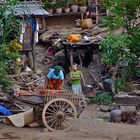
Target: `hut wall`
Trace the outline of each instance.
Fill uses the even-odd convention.
[[[75,20],[80,19],[80,14],[76,14],[74,15],[62,15],[58,16],[57,14],[57,16],[53,15],[55,16],[50,16],[46,17],[46,26],[47,28],[52,27],[62,26],[73,25],[74,27],[75,23]]]

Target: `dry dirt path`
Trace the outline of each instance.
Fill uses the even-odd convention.
[[[101,119],[97,119],[97,117],[101,116],[102,114],[98,112],[97,113],[97,108],[94,106],[89,106],[88,109],[83,112],[78,120],[76,125],[75,126],[71,131],[63,133],[60,133],[44,132],[42,128],[16,128],[11,126],[7,126],[2,124],[0,126],[0,140],[140,140],[140,125],[133,125],[121,124],[117,124],[104,122],[103,123]]]

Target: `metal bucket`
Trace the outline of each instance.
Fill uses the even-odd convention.
[[[95,97],[96,96],[93,89],[93,86],[89,85],[86,85],[84,88],[84,92],[87,98],[88,97]]]

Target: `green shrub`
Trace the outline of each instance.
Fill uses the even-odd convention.
[[[102,93],[104,94],[100,94],[96,96],[91,99],[91,103],[95,103],[103,105],[111,105],[112,103],[113,98],[112,95],[111,95],[108,93]]]

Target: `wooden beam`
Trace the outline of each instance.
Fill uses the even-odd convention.
[[[99,22],[99,17],[98,4],[98,0],[96,0],[96,24],[100,23]]]

